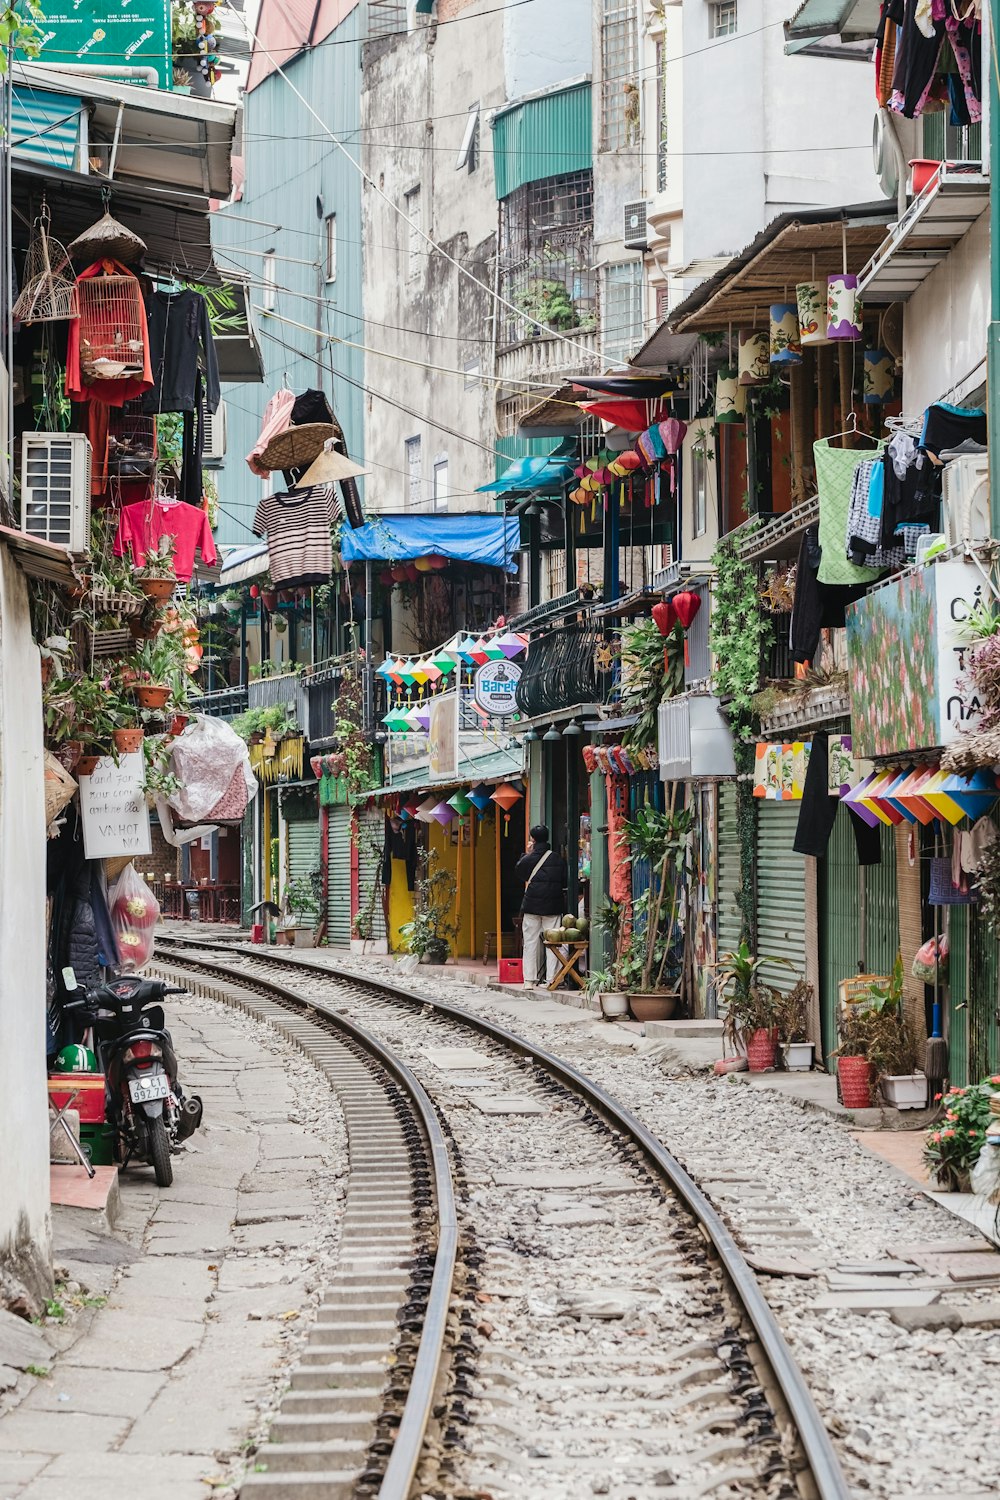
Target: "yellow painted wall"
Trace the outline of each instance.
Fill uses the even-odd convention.
[[[439,857],[440,867],[448,871],[458,883],[457,899],[459,931],[452,951],[459,957],[482,957],[486,931],[496,931],[496,851],[497,821],[503,838],[503,818],[495,819],[489,815],[482,821],[471,811],[471,846],[461,848],[461,866],[459,870],[458,847],[452,843],[451,832],[458,827],[457,819],[446,828],[436,823],[429,826],[429,846]]]

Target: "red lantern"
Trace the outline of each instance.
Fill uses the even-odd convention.
[[[260,594],[260,590],[258,584],[252,584],[250,587],[249,592],[251,599],[256,600]]]
[[[618,455],[617,463],[627,471],[634,471],[641,467],[642,460],[639,454],[632,450],[627,450]]]
[[[651,613],[653,620],[662,636],[666,637],[670,635],[678,622],[677,612],[672,601],[661,601],[653,607]]]
[[[672,603],[678,619],[684,629],[688,629],[700,610],[702,601],[700,595],[692,591],[683,591],[673,597]]]

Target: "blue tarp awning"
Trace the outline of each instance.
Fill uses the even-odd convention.
[[[344,563],[367,561],[403,562],[433,554],[460,561],[475,562],[517,573],[517,565],[513,559],[521,544],[518,520],[498,515],[440,515],[375,516],[358,529],[342,528],[340,542]]]
[[[507,494],[519,491],[529,492],[545,488],[553,488],[565,484],[572,476],[574,466],[563,458],[551,457],[529,456],[515,460],[495,481],[479,487],[477,493]]]

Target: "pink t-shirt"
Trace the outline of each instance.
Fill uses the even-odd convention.
[[[201,508],[182,502],[143,501],[124,507],[121,513],[114,551],[116,556],[124,556],[130,551],[136,567],[143,567],[147,552],[156,552],[161,538],[167,535],[175,540],[174,568],[178,581],[187,582],[192,578],[196,550],[200,550],[203,561],[208,565],[215,564],[217,556],[214,541],[206,513]]]

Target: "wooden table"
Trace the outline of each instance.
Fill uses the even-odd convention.
[[[589,946],[589,939],[560,942],[553,942],[543,939],[545,949],[554,954],[561,967],[546,987],[550,990],[557,990],[564,981],[569,981],[582,991],[586,986],[586,980],[579,970],[579,965],[587,951]]]

